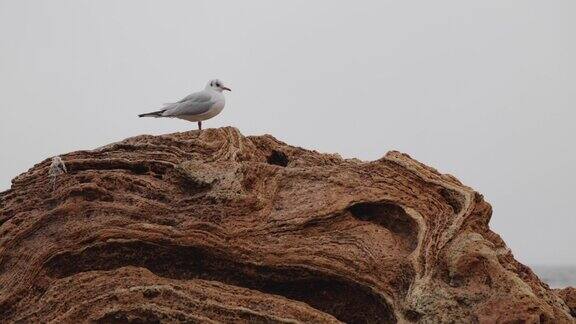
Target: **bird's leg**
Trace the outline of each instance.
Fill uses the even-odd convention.
[[[202,130],[202,121],[198,121],[198,129],[201,130]]]

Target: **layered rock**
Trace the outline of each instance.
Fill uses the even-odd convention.
[[[492,208],[481,195],[449,175],[442,174],[396,151],[376,161],[365,162],[288,146],[270,136],[244,137],[234,127],[156,136],[138,136],[91,151],[76,151],[62,156],[68,172],[51,179],[49,158],[15,179],[11,189],[1,194],[0,227],[0,316],[3,322],[103,322],[315,322],[384,323],[407,322],[481,322],[574,323],[566,302],[538,279],[530,269],[516,261],[500,237],[488,228]]]
[[[568,288],[559,289],[555,289],[555,291],[561,299],[563,299],[569,308],[570,308],[571,314],[575,319],[576,317],[576,288],[572,287],[566,287]]]

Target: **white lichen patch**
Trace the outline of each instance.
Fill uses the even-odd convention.
[[[58,156],[56,156],[52,158],[52,162],[49,169],[50,182],[52,187],[52,190],[55,190],[57,177],[62,174],[67,173],[67,169],[65,164],[63,160]]]

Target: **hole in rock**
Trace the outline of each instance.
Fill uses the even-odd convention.
[[[404,311],[404,315],[406,319],[412,322],[416,322],[424,315],[414,310],[409,310],[411,309]]]
[[[110,270],[126,266],[135,266],[147,268],[159,276],[178,279],[190,279],[195,278],[218,281],[228,284],[283,296],[287,298],[304,302],[347,323],[395,323],[396,319],[390,305],[381,297],[377,295],[369,288],[350,280],[314,270],[298,267],[272,267],[238,262],[234,258],[215,251],[211,251],[195,247],[170,245],[165,246],[147,242],[136,241],[134,242],[111,242],[90,247],[78,252],[66,252],[55,256],[46,263],[46,270],[50,276],[60,278],[72,275],[76,273],[94,270]]]
[[[439,191],[440,194],[452,208],[456,214],[460,212],[462,210],[463,204],[464,199],[461,194],[453,190],[445,188],[441,188]]]
[[[117,311],[104,315],[103,317],[96,320],[95,323],[102,324],[124,324],[128,323],[133,324],[159,324],[163,322],[163,320],[177,320],[173,318],[164,318],[151,310],[143,310],[137,309],[126,312],[121,311]]]
[[[409,249],[413,249],[417,246],[418,226],[415,220],[406,213],[403,208],[397,205],[383,202],[365,202],[354,204],[348,208],[352,215],[359,220],[368,221],[383,227],[403,237],[408,243]]]
[[[284,167],[288,166],[289,160],[286,154],[282,152],[277,150],[273,150],[271,154],[268,156],[267,160],[268,164],[276,165]]]
[[[152,161],[134,161],[112,160],[99,160],[95,159],[93,160],[87,160],[80,163],[70,163],[69,168],[71,172],[76,172],[88,170],[125,170],[138,175],[145,174],[149,172],[153,172],[157,174],[164,174],[172,168],[169,165]]]

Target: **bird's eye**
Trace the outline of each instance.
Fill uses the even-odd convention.
[[[218,83],[216,83],[216,86],[218,87],[222,86]]]

